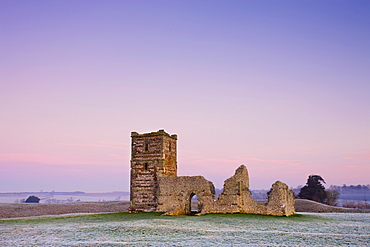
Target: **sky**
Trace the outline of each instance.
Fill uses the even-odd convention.
[[[370,1],[206,1],[77,1],[19,1],[1,0],[0,8],[0,192],[41,191],[77,191],[94,192],[129,191],[131,132],[146,133],[163,129],[170,134],[178,134],[178,175],[202,175],[219,189],[241,164],[245,164],[249,172],[251,189],[269,189],[277,179],[293,187],[305,184],[310,173],[321,175],[328,185],[370,184]]]

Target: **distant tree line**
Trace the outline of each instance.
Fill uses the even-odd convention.
[[[362,201],[344,201],[343,205],[342,206],[347,208],[351,208],[366,209],[370,209],[370,204],[366,201],[360,202]]]
[[[348,186],[345,184],[341,186],[333,185],[331,185],[330,188],[332,190],[340,191],[345,190],[355,190],[359,191],[362,190],[366,191],[370,190],[370,184],[366,185],[350,185]]]

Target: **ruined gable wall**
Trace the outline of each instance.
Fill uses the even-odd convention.
[[[262,204],[260,205],[252,199],[249,189],[249,181],[248,172],[245,166],[242,165],[236,170],[235,175],[225,180],[224,185],[224,190],[222,194],[220,194],[218,200],[214,202],[212,212],[223,213],[263,213],[266,211]]]

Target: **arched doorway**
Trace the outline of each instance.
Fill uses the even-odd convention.
[[[201,208],[198,200],[198,196],[194,193],[191,193],[189,201],[190,208],[189,213],[190,211],[190,215],[195,215],[201,212]]]

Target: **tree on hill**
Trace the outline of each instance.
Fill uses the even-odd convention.
[[[33,195],[34,196],[30,196],[26,199],[25,203],[39,203],[40,199],[40,198],[37,197]]]
[[[339,196],[339,192],[335,190],[325,190],[324,186],[320,183],[322,182],[325,183],[324,179],[319,175],[310,175],[308,178],[306,185],[301,188],[299,194],[298,193],[298,198],[307,199],[327,204],[332,206],[336,206],[337,204],[337,200]]]
[[[326,196],[325,187],[321,184],[321,180],[324,184],[325,183],[324,179],[319,175],[310,175],[308,178],[306,185],[302,187],[298,195],[299,198],[312,200],[315,201],[322,203],[326,203]]]

